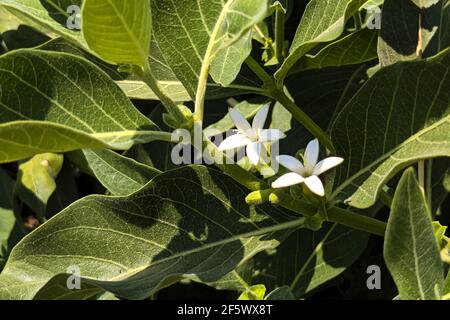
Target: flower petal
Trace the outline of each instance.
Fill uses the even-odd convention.
[[[229,112],[230,116],[232,119],[236,127],[244,133],[245,133],[251,130],[252,129],[250,125],[243,115],[239,112],[231,108],[230,107]]]
[[[262,129],[264,127],[265,121],[266,121],[270,105],[271,104],[266,104],[258,111],[253,120],[252,126],[253,130],[257,131]]]
[[[222,151],[236,148],[248,145],[250,143],[251,143],[250,139],[241,134],[236,134],[226,138],[219,146],[219,150]]]
[[[313,139],[315,140],[310,141],[307,146],[304,155],[304,163],[306,171],[311,174],[315,165],[317,164],[319,153],[319,143],[317,139]]]
[[[264,142],[277,141],[286,137],[286,136],[284,133],[277,129],[265,129],[261,131],[259,135],[259,140],[260,142]]]
[[[276,161],[277,160],[279,164],[288,169],[301,175],[305,174],[304,173],[304,167],[302,163],[296,158],[288,155],[283,155],[276,157]]]
[[[246,148],[246,153],[250,161],[253,165],[257,165],[260,161],[262,148],[263,147],[261,143],[255,142],[251,142],[253,143],[249,143]]]
[[[271,184],[272,188],[281,188],[299,184],[305,181],[304,177],[303,177],[297,173],[293,172],[290,172],[280,177]]]
[[[339,157],[328,157],[316,164],[316,165],[313,170],[312,174],[317,176],[329,170],[334,167],[338,166],[340,164],[344,161],[344,159]]]
[[[304,182],[311,192],[312,192],[322,197],[325,195],[324,187],[321,181],[317,176],[314,175],[307,178],[306,178]]]

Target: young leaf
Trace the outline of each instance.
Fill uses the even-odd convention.
[[[106,61],[117,64],[129,64],[143,67],[148,64],[148,60],[150,47],[151,27],[151,17],[150,0],[84,0],[82,12],[82,30],[88,46],[102,58]]]
[[[69,154],[69,158],[82,168],[86,168],[86,170],[98,179],[100,183],[114,195],[128,195],[140,189],[154,177],[161,172],[154,168],[141,164],[133,159],[122,156],[110,150],[91,150],[86,149]]]
[[[290,70],[298,60],[319,43],[331,41],[339,37],[343,33],[346,21],[368,0],[333,0],[329,1],[315,0],[311,0],[308,4],[305,12],[299,25],[295,36],[290,48],[288,57],[275,75],[277,79],[281,80],[285,78]],[[316,22],[320,19],[320,23]]]
[[[384,258],[387,266],[395,282],[402,300],[429,300],[440,299],[443,292],[444,279],[443,274],[443,266],[441,261],[438,247],[431,222],[431,214],[415,177],[414,171],[411,167],[403,175],[399,183],[393,200],[391,212],[388,221],[384,245]]]
[[[31,50],[18,50],[0,57],[0,84],[2,91],[0,98],[0,109],[2,113],[0,129],[0,137],[5,146],[0,154],[0,162],[12,161],[45,152],[57,153],[82,148],[97,148],[108,147],[122,149],[127,149],[136,142],[150,141],[162,133],[153,131],[158,129],[152,122],[137,111],[128,99],[107,75],[86,60],[68,54]]]
[[[272,206],[249,207],[244,199],[248,191],[223,173],[200,166],[190,166],[167,172],[156,177],[143,189],[128,197],[90,196],[79,201],[67,208],[36,230],[15,247],[0,278],[0,295],[2,299],[18,297],[29,299],[34,297],[39,290],[54,295],[56,291],[46,290],[46,283],[53,278],[49,285],[60,284],[59,297],[77,290],[70,290],[66,288],[67,275],[54,276],[67,272],[68,268],[75,265],[80,269],[83,289],[97,286],[126,299],[146,299],[159,289],[184,278],[205,282],[212,282],[218,280],[255,254],[278,245],[278,237],[303,224],[303,218],[293,217]]]
[[[152,2],[154,36],[165,60],[178,78],[184,85],[192,99],[195,100],[197,89],[199,82],[206,82],[211,64],[220,52],[235,44],[256,24],[265,18],[268,8],[268,1],[264,0],[259,1],[249,0],[200,0],[195,2],[188,0],[161,0]],[[218,59],[228,64],[224,68],[230,69],[230,64],[234,64],[239,70],[242,59],[235,60],[225,59]],[[231,78],[227,78],[226,83],[230,82]]]
[[[447,71],[450,66],[450,52],[448,50],[433,58],[415,62],[400,62],[382,69],[369,79],[353,98],[344,106],[332,125],[331,134],[339,154],[345,159],[345,163],[339,167],[336,177],[338,187],[334,190],[333,197],[346,200],[354,207],[365,208],[372,205],[383,185],[399,171],[412,163],[424,159],[442,156],[450,156],[449,134],[450,130],[450,96],[448,92],[450,85],[450,76]]]
[[[42,220],[45,216],[45,213],[48,200],[56,188],[56,184],[55,180],[62,168],[64,156],[50,153],[45,153],[43,154],[39,154],[20,165],[17,180],[15,191],[22,201],[24,201]]]

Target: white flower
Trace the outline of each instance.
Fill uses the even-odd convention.
[[[253,120],[252,127],[243,115],[234,109],[230,109],[229,113],[237,129],[235,134],[225,139],[219,146],[219,150],[223,151],[246,146],[246,153],[250,161],[253,165],[257,165],[260,161],[261,157],[266,157],[268,153],[263,143],[277,141],[285,137],[284,133],[277,129],[263,129],[263,127],[267,117],[269,109],[269,104],[267,104],[258,111]]]
[[[310,191],[322,197],[323,197],[325,193],[323,184],[322,183],[318,176],[323,173],[340,164],[345,160],[339,157],[329,157],[319,162],[318,163],[319,149],[319,143],[317,139],[310,141],[307,146],[304,155],[304,165],[297,159],[291,156],[283,155],[277,157],[277,161],[283,166],[292,171],[280,177],[272,183],[272,188],[281,188],[303,183],[308,187]]]

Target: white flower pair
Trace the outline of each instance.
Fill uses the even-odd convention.
[[[337,157],[330,157],[318,162],[319,150],[319,143],[316,138],[307,145],[304,155],[304,164],[292,156],[284,155],[276,157],[277,161],[292,172],[283,175],[272,183],[272,188],[282,188],[298,184],[304,183],[310,191],[322,197],[325,195],[324,185],[318,176],[323,173],[342,163],[345,159]],[[227,138],[220,144],[219,149],[223,151],[240,147],[246,147],[246,153],[250,161],[256,166],[261,160],[261,157],[268,155],[263,143],[277,141],[285,137],[285,134],[276,129],[263,129],[264,124],[268,115],[269,105],[265,105],[256,115],[253,120],[252,126],[248,123],[244,116],[234,109],[230,109],[229,113],[237,129],[237,134]]]

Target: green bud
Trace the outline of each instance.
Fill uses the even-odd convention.
[[[317,231],[321,229],[323,224],[324,220],[319,214],[316,214],[316,215],[308,217],[305,218],[305,225],[304,223],[305,228],[309,229],[313,231]]]
[[[178,105],[178,107],[184,116],[185,116],[186,120],[184,123],[179,123],[175,118],[174,120],[173,116],[167,113],[164,113],[162,117],[163,118],[163,122],[169,127],[173,129],[186,129],[190,130],[193,127],[194,123],[194,117],[192,111],[187,107],[183,105]]]
[[[269,197],[273,190],[274,189],[268,189],[264,190],[260,190],[249,193],[245,199],[247,204],[252,205],[258,205],[263,203],[269,201]]]
[[[280,189],[277,189],[270,193],[269,199],[270,203],[275,204],[277,204],[283,200],[285,196],[285,194],[284,190]]]
[[[132,65],[128,64],[122,64],[118,66],[117,71],[120,73],[124,73],[131,74],[133,73],[133,69],[134,67]]]

